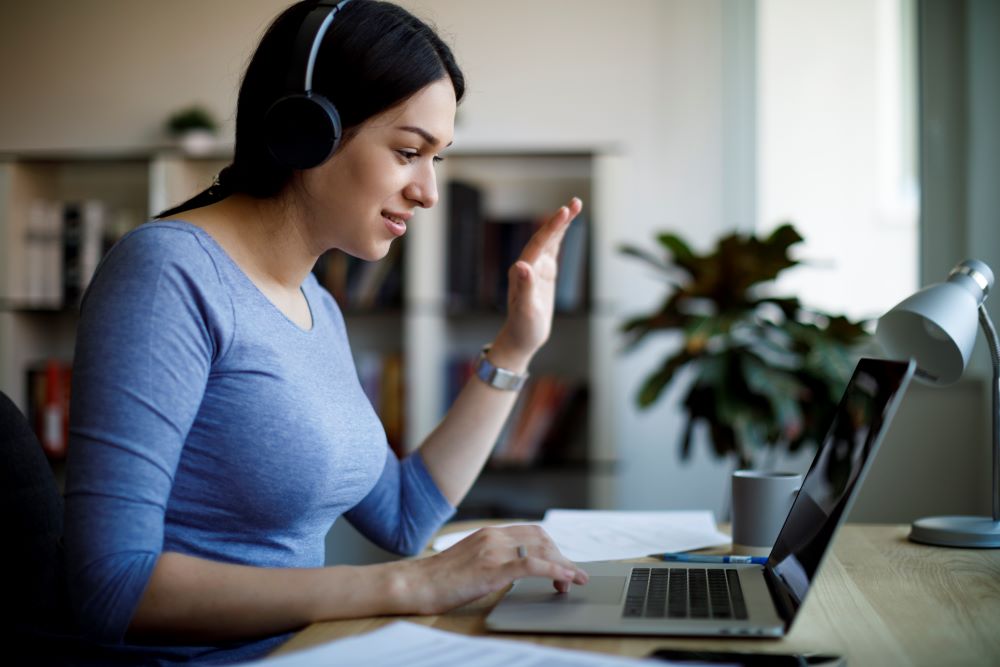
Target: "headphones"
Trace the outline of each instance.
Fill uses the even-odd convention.
[[[263,133],[266,146],[277,162],[286,168],[303,170],[315,167],[323,163],[336,151],[342,136],[341,120],[336,107],[323,95],[312,91],[313,73],[318,52],[323,38],[338,12],[352,0],[320,0],[303,21],[296,38],[292,62],[286,81],[286,91],[292,91],[275,101],[268,109],[263,119]]]

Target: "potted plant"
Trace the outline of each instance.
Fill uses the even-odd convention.
[[[208,110],[203,107],[195,105],[177,111],[169,116],[166,122],[166,129],[169,135],[177,141],[185,152],[194,155],[202,155],[210,152],[215,145],[217,126],[215,119]]]
[[[691,452],[693,427],[699,422],[706,423],[715,455],[734,458],[737,468],[753,468],[762,451],[776,452],[782,446],[793,452],[807,444],[816,446],[826,434],[842,392],[860,355],[860,346],[870,338],[864,323],[803,307],[797,298],[770,294],[771,282],[783,271],[799,264],[789,256],[789,248],[804,240],[790,224],[784,224],[765,237],[732,233],[720,239],[715,248],[705,254],[696,254],[678,235],[667,233],[658,235],[660,254],[625,245],[621,251],[646,263],[663,276],[671,288],[660,307],[651,313],[633,317],[622,326],[630,350],[656,332],[679,332],[684,343],[644,380],[636,399],[642,409],[653,405],[667,386],[683,377],[689,383],[682,402],[688,417],[681,439],[681,455],[685,460]]]

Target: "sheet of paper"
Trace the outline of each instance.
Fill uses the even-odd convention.
[[[633,659],[594,653],[553,648],[512,640],[468,636],[434,629],[421,625],[399,621],[359,636],[346,638],[287,655],[244,664],[262,667],[309,667],[343,665],[363,665],[367,667],[439,667],[461,665],[465,667],[664,667],[668,662]]]
[[[728,544],[731,537],[717,530],[713,512],[706,510],[657,511],[618,511],[553,509],[548,511],[542,521],[537,523],[545,529],[565,556],[576,562],[633,558],[670,551],[685,551],[712,546]],[[435,540],[433,547],[437,550],[446,549],[475,531],[447,534]]]

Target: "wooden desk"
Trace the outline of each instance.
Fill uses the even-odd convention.
[[[700,648],[778,652],[822,652],[846,655],[849,665],[1000,665],[1000,550],[953,549],[923,546],[907,541],[908,525],[846,525],[836,537],[832,556],[828,557],[789,635],[781,640],[692,639],[595,636],[496,634],[490,636],[514,638],[546,645],[642,657],[657,647]],[[440,616],[369,618],[313,624],[293,637],[275,653],[282,654],[346,636],[363,633],[399,619],[470,635],[485,635],[483,620],[501,595],[497,593]],[[444,532],[469,528],[475,524],[450,524]]]

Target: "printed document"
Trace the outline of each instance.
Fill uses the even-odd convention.
[[[542,521],[526,525],[540,525],[551,536],[561,553],[572,561],[579,562],[636,558],[656,553],[677,552],[729,544],[732,538],[717,529],[713,513],[707,510],[659,511],[616,511],[551,509],[547,512]],[[439,551],[446,549],[475,531],[471,530],[441,536],[434,541],[433,548]]]
[[[439,630],[408,622],[399,621],[368,633],[335,641],[286,655],[243,664],[247,667],[320,667],[340,665],[363,665],[367,667],[451,667],[458,665],[470,667],[662,667],[670,663],[613,656],[604,654],[546,647],[521,641],[468,636]]]

